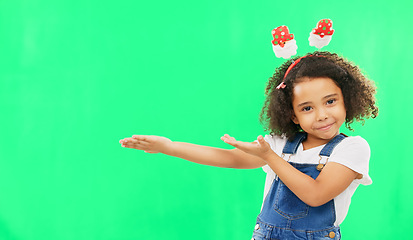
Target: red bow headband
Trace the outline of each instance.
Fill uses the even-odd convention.
[[[283,81],[275,88],[278,89],[284,89],[286,86],[284,81],[286,77],[293,67],[297,65],[301,60],[302,59],[309,56],[311,56],[313,55],[308,55],[308,56],[304,56],[299,58],[296,60],[289,66],[284,75]]]

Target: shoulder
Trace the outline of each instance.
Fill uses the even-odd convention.
[[[368,143],[365,139],[360,136],[351,136],[344,138],[341,143],[337,145],[336,150],[336,152],[345,152],[350,151],[354,153],[355,152],[359,154],[370,154],[370,147]]]
[[[352,137],[347,137],[339,144],[333,152],[331,156],[329,161],[339,163],[361,174],[364,178],[356,180],[359,182],[366,185],[371,184],[371,179],[368,174],[369,170],[370,152],[370,148],[368,142],[360,136],[356,136]]]
[[[353,137],[346,137],[341,143],[337,145],[331,156],[329,161],[339,163],[345,166],[362,175],[362,178],[354,180],[357,183],[365,185],[368,185],[372,183],[372,181],[369,175],[370,148],[368,142],[363,138],[359,136],[355,136]]]
[[[363,145],[368,146],[368,142],[363,138],[360,136],[350,136],[346,137],[343,141],[343,142],[347,142],[353,144],[359,144]]]

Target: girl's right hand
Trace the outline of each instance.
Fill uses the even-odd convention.
[[[122,147],[131,148],[135,149],[142,150],[148,153],[160,153],[165,152],[169,144],[173,142],[169,139],[165,137],[156,136],[140,135],[134,135],[130,138],[126,138],[119,141],[121,143]]]

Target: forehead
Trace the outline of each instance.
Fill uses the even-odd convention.
[[[319,77],[315,78],[306,78],[300,79],[300,81],[294,85],[293,94],[293,101],[310,101],[318,99],[321,99],[327,95],[336,94],[342,95],[341,90],[332,79],[325,77]]]

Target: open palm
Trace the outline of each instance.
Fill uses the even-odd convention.
[[[268,143],[264,140],[262,136],[258,136],[257,141],[251,142],[246,142],[238,141],[233,137],[232,137],[227,134],[220,138],[226,143],[249,154],[254,155],[258,157],[264,158],[266,155],[273,152]]]

